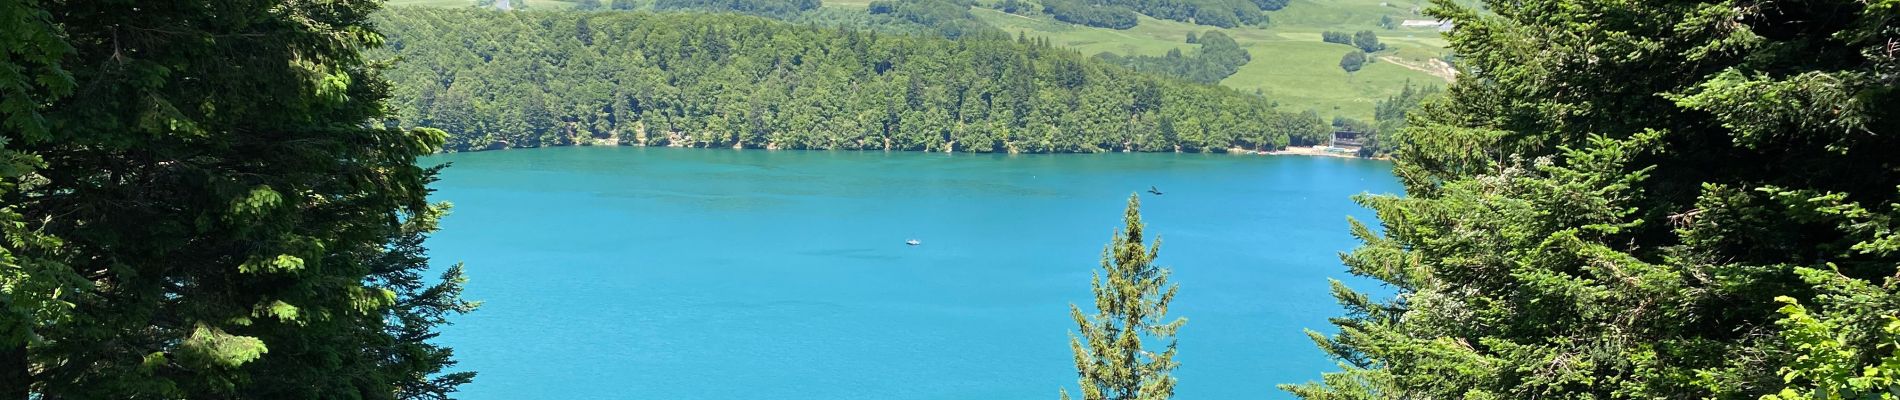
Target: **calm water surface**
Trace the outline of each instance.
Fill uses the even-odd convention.
[[[430,244],[436,263],[468,262],[469,297],[486,302],[480,311],[457,319],[439,340],[455,347],[463,367],[481,373],[463,392],[466,399],[1054,399],[1058,387],[1075,387],[1067,310],[1071,302],[1089,306],[1088,280],[1130,194],[1157,185],[1166,195],[1142,197],[1147,229],[1163,239],[1159,262],[1172,268],[1181,292],[1170,312],[1191,320],[1180,333],[1179,399],[1287,398],[1272,385],[1313,379],[1335,367],[1302,335],[1302,328],[1321,328],[1340,310],[1327,293],[1327,277],[1346,278],[1336,253],[1352,248],[1345,217],[1371,218],[1349,195],[1401,191],[1386,162],[1307,157],[1151,154],[1007,156],[861,152],[791,152],[625,148],[555,148],[430,156],[425,163],[452,162],[434,197],[456,205]]]

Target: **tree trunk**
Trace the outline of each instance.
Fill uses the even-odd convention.
[[[28,370],[27,351],[24,343],[14,346],[10,345],[0,350],[0,400],[24,400],[29,398],[29,390],[32,380]]]

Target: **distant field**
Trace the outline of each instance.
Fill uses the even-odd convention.
[[[1286,9],[1269,13],[1272,23],[1265,29],[1247,27],[1228,29],[1142,17],[1136,27],[1126,30],[1087,27],[1054,21],[1046,17],[1032,18],[985,9],[974,10],[979,17],[1007,31],[1049,38],[1052,43],[1093,55],[1102,52],[1136,55],[1163,55],[1170,49],[1190,50],[1196,46],[1184,42],[1187,33],[1220,30],[1237,40],[1253,55],[1253,60],[1221,84],[1245,90],[1260,90],[1289,110],[1313,109],[1324,115],[1370,119],[1375,101],[1397,94],[1407,82],[1418,85],[1444,85],[1447,80],[1432,74],[1387,62],[1374,63],[1350,76],[1337,66],[1340,58],[1353,47],[1321,42],[1321,31],[1373,30],[1390,49],[1374,56],[1398,58],[1423,69],[1445,52],[1446,43],[1436,30],[1427,28],[1404,28],[1388,30],[1379,26],[1381,15],[1397,20],[1431,18],[1413,14],[1414,3],[1409,0],[1383,2],[1376,0],[1294,0]]]
[[[471,6],[475,4],[475,0],[389,0],[386,4],[390,6],[421,6],[448,7]]]
[[[1403,0],[1384,1],[1378,0],[1294,0],[1282,10],[1269,12],[1274,28],[1294,28],[1315,30],[1344,30],[1381,29],[1378,25],[1381,16],[1391,16],[1395,19],[1429,19],[1413,13],[1413,9],[1427,7],[1425,1]]]
[[[1394,95],[1408,82],[1415,84],[1444,85],[1445,81],[1425,73],[1386,62],[1372,63],[1350,76],[1338,66],[1339,58],[1352,48],[1344,45],[1313,41],[1252,42],[1247,45],[1255,60],[1245,65],[1234,75],[1223,81],[1224,85],[1245,90],[1260,89],[1270,98],[1280,102],[1282,108],[1294,110],[1313,109],[1323,115],[1370,119],[1375,101]]]
[[[442,7],[459,7],[476,5],[476,0],[388,0],[386,4],[390,6],[419,6]],[[531,9],[539,8],[544,9],[552,9],[569,8],[573,6],[572,2],[560,0],[510,0],[515,4],[525,3]]]
[[[1269,12],[1270,25],[1265,28],[1246,27],[1227,29],[1140,16],[1138,26],[1127,30],[1096,28],[1059,22],[1045,16],[1025,17],[980,7],[971,9],[979,18],[1006,31],[1046,38],[1056,45],[1077,50],[1088,55],[1105,52],[1129,55],[1161,55],[1172,49],[1191,50],[1197,46],[1185,43],[1186,34],[1219,30],[1234,38],[1252,54],[1254,59],[1221,84],[1244,90],[1260,90],[1287,110],[1316,110],[1323,115],[1370,119],[1374,102],[1398,93],[1407,82],[1417,85],[1445,85],[1445,77],[1431,73],[1434,60],[1445,54],[1446,42],[1434,28],[1383,29],[1379,24],[1382,15],[1396,21],[1431,18],[1414,13],[1425,6],[1423,0],[1293,0],[1284,10]],[[1372,63],[1350,76],[1338,67],[1338,60],[1353,47],[1321,42],[1321,31],[1344,31],[1373,30],[1389,48],[1373,57],[1401,60],[1412,67],[1384,61]],[[390,0],[390,6],[462,6],[475,4],[475,0]],[[826,7],[865,9],[872,0],[822,0]],[[530,8],[567,8],[573,4],[562,0],[525,0]]]

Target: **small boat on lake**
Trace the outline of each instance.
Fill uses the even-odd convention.
[[[922,242],[916,239],[909,239],[904,242],[908,245],[913,246],[921,245],[923,243]]]

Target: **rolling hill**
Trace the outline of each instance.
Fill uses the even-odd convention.
[[[1198,47],[1185,41],[1188,34],[1222,31],[1252,54],[1252,59],[1220,84],[1249,92],[1259,92],[1289,111],[1313,110],[1323,115],[1370,120],[1376,102],[1400,93],[1407,84],[1427,86],[1445,85],[1455,73],[1444,61],[1446,43],[1435,27],[1400,27],[1400,21],[1431,19],[1418,13],[1424,5],[1422,0],[1293,0],[1284,9],[1269,12],[1270,22],[1264,27],[1247,26],[1224,28],[1140,16],[1136,27],[1122,30],[1086,26],[1057,21],[1052,16],[1009,14],[990,7],[1001,0],[979,0],[970,11],[981,20],[1008,33],[1044,38],[1054,45],[1091,55],[1106,52],[1124,55],[1162,56],[1172,50],[1189,52]],[[1372,55],[1373,63],[1350,75],[1339,66],[1341,55],[1354,49],[1351,45],[1321,42],[1322,31],[1353,32],[1363,30],[1374,31],[1388,48]],[[476,0],[391,0],[391,6],[443,6],[474,5]],[[825,0],[825,8],[848,10],[869,8],[871,0]],[[526,0],[531,8],[568,8],[575,3],[561,0]],[[1392,28],[1382,27],[1382,19],[1391,21]]]

